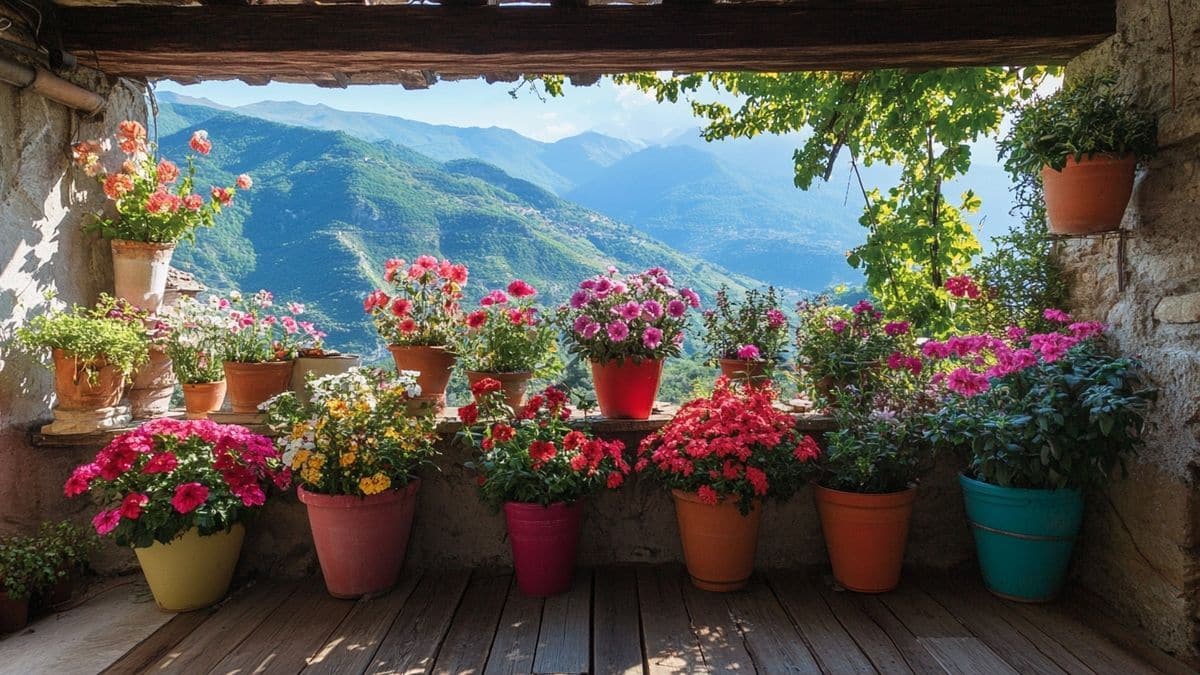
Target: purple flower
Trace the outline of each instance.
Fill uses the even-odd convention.
[[[770,328],[777,328],[783,325],[786,321],[785,315],[778,309],[772,308],[767,310],[766,315]]]
[[[753,344],[747,344],[739,347],[737,351],[737,357],[742,360],[758,360],[761,355],[759,348]]]
[[[840,334],[844,332],[848,326],[847,322],[844,320],[838,319],[840,320],[833,321],[829,326],[832,331],[836,334]]]
[[[598,333],[601,327],[599,323],[593,321],[588,323],[588,324],[580,333],[583,338],[589,340],[595,337]]]
[[[629,329],[625,321],[617,320],[607,324],[606,328],[606,332],[610,340],[614,342],[620,342],[626,339],[629,334]]]
[[[874,307],[868,300],[860,300],[852,309],[853,314],[874,313]]]
[[[667,307],[667,314],[674,318],[680,318],[686,313],[687,307],[685,303],[678,299],[669,300]]]
[[[627,321],[631,321],[640,317],[642,310],[641,305],[636,301],[630,301],[615,308],[615,312]]]
[[[658,302],[651,299],[643,302],[641,306],[644,315],[647,321],[652,321],[661,317],[663,313],[662,305]]]
[[[648,349],[655,349],[661,344],[663,335],[662,331],[655,327],[648,327],[644,332],[642,338],[643,345]]]
[[[575,309],[580,309],[591,301],[591,294],[586,290],[581,289],[572,294],[569,305]]]

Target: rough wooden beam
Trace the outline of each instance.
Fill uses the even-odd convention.
[[[111,74],[158,78],[270,76],[339,72],[347,75],[394,70],[427,70],[451,72],[616,72],[640,70],[857,70],[875,68],[1042,64],[1063,62],[1115,32],[1114,0],[811,0],[780,5],[732,4],[568,8],[545,6],[514,7],[494,6],[473,7],[324,5],[185,7],[164,6],[64,7],[60,10],[64,48],[83,54]]]

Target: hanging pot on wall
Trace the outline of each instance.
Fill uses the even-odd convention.
[[[1137,160],[1133,155],[1115,156],[1097,154],[1077,160],[1071,156],[1061,171],[1044,166],[1042,173],[1046,209],[1050,233],[1064,235],[1083,235],[1114,231],[1118,229],[1131,196]]]
[[[171,260],[175,243],[144,242],[115,239],[110,242],[112,253],[115,295],[148,312],[157,313],[162,307]]]

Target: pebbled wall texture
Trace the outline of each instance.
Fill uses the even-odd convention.
[[[1067,78],[1099,71],[1116,71],[1121,85],[1158,113],[1160,153],[1140,171],[1131,204],[1125,215],[1124,256],[1119,235],[1065,241],[1059,252],[1073,289],[1072,309],[1077,316],[1111,323],[1119,350],[1141,356],[1160,397],[1151,419],[1147,448],[1130,467],[1130,475],[1090,501],[1084,537],[1073,571],[1081,585],[1107,599],[1125,618],[1140,623],[1159,647],[1193,658],[1199,653],[1196,596],[1197,533],[1200,517],[1196,496],[1197,459],[1200,455],[1200,209],[1200,4],[1176,1],[1117,0],[1118,34],[1068,64]]]

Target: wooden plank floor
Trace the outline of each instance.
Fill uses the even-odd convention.
[[[694,589],[679,565],[581,569],[570,592],[543,600],[521,596],[509,571],[439,571],[409,574],[390,593],[354,602],[326,596],[320,579],[258,584],[238,592],[217,609],[177,617],[108,668],[111,673],[566,673],[840,673],[1119,674],[1194,672],[1123,629],[1089,619],[1096,613],[1066,604],[1021,605],[994,598],[972,576],[909,578],[898,591],[875,597],[837,590],[827,578],[802,573],[772,572],[758,575],[747,591],[717,595]]]

